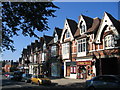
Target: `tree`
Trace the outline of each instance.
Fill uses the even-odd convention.
[[[29,36],[31,37],[33,36],[38,38],[37,33],[36,35],[35,31],[43,32],[41,31],[47,30],[49,29],[48,24],[48,17],[57,17],[54,14],[54,12],[57,11],[55,10],[60,8],[56,6],[51,2],[2,2],[2,46],[3,50],[10,50],[14,51],[15,49],[14,44],[13,46],[14,42],[12,39],[13,36],[19,36],[19,33],[21,33],[25,36]]]

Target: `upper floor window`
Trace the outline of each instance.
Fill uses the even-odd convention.
[[[106,48],[110,47],[114,47],[115,46],[114,42],[114,38],[113,35],[107,35],[105,38],[105,46]]]
[[[43,49],[44,51],[46,48],[46,44],[44,42]]]
[[[80,39],[82,40],[78,40],[78,52],[85,52],[86,50],[86,39]]]
[[[57,46],[52,46],[51,49],[51,56],[56,56],[57,54]]]
[[[69,46],[70,48],[69,43],[65,43],[62,45],[63,51],[62,50],[63,54],[68,54],[69,52]]]
[[[54,42],[57,42],[58,40],[58,35],[56,34],[55,33]]]
[[[70,32],[68,30],[66,33],[66,38],[70,38]]]
[[[81,29],[81,33],[84,33],[85,31],[85,25],[82,25]]]

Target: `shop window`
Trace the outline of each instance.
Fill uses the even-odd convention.
[[[71,66],[71,73],[74,74],[76,73],[76,66]]]

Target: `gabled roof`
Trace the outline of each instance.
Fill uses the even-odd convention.
[[[44,35],[43,37],[46,44],[48,44],[53,38],[54,37],[50,36]]]
[[[119,33],[120,35],[120,29],[119,31],[120,27],[120,21],[116,20],[112,15],[106,12],[105,12],[112,22],[114,26],[115,26]]]
[[[72,35],[70,40],[73,40],[74,39],[74,35],[77,29],[77,23],[74,20],[69,19],[68,18],[65,20],[64,28],[62,32],[62,35],[61,35],[60,41],[62,44],[63,38],[64,38],[65,34],[67,32],[67,30],[69,30],[70,33],[70,35]],[[69,27],[69,29],[67,29],[66,25]],[[67,24],[65,25],[65,24]]]
[[[80,15],[79,17],[79,21],[82,16],[84,20],[85,20],[87,28],[87,32],[89,28],[90,29],[92,26],[94,22],[94,19],[84,15]],[[80,36],[80,30],[77,26],[77,29],[74,35],[75,38],[76,36],[76,38]]]
[[[70,28],[73,35],[73,37],[77,29],[77,24],[74,20],[68,19],[66,19],[68,23]]]
[[[54,44],[54,39],[53,39],[48,43],[49,45]]]
[[[57,27],[55,27],[55,30],[58,36],[58,39],[60,39],[62,32],[63,29],[61,29]]]
[[[82,15],[80,16],[79,17],[79,21],[81,16],[82,16],[86,23],[87,27],[88,30],[92,25],[93,21],[93,18],[87,17],[89,16]]]
[[[102,19],[99,19],[98,17],[93,19],[92,27],[87,30],[86,33],[86,34],[95,33],[96,33],[99,27],[101,20]]]
[[[74,35],[75,38],[80,36],[80,29],[78,27]]]
[[[103,25],[105,26],[103,28],[102,26],[104,22],[103,22],[105,18],[105,17],[109,18],[109,19],[111,23],[112,25],[113,23],[113,25],[116,29],[117,30],[110,29],[114,32],[115,30],[117,37],[120,33],[120,22],[113,17],[113,16],[106,12],[104,12],[104,15],[102,20],[101,21],[99,28],[97,32],[96,38],[95,38],[94,42],[99,43],[100,43],[102,34],[103,34],[105,30],[109,24],[110,23],[106,22],[108,24]]]

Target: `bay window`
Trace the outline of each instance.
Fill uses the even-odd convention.
[[[114,41],[114,39],[113,35],[107,35],[105,38],[105,48],[114,47],[115,46]]]
[[[57,46],[52,46],[51,49],[51,56],[57,56]]]
[[[62,44],[62,55],[63,59],[69,59],[70,57],[70,43],[69,42],[67,43]]]
[[[78,40],[78,52],[85,52],[86,50],[86,39],[80,39],[82,40]]]
[[[69,53],[69,43],[64,43],[63,46],[63,54],[65,54]]]

